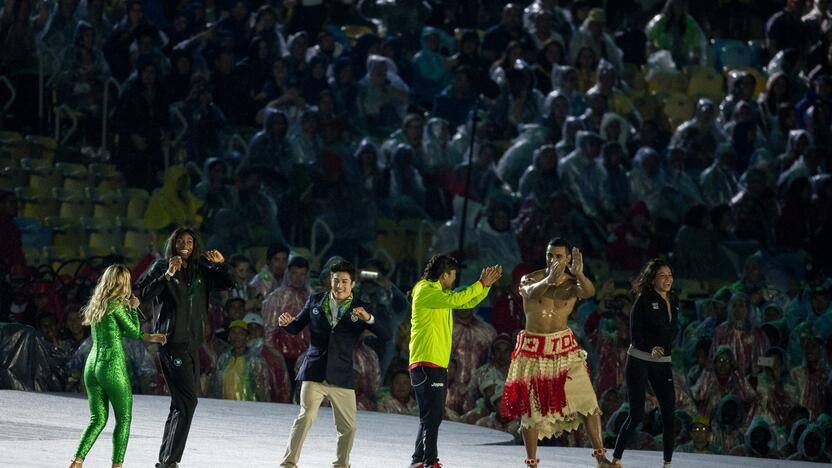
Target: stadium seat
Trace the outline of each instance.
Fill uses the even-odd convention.
[[[754,60],[752,51],[748,45],[744,42],[736,40],[726,40],[721,44],[717,50],[717,64],[720,70],[731,69],[741,67],[750,67],[754,65]]]
[[[19,187],[24,187],[28,185],[28,174],[23,170],[18,167],[11,167],[8,166],[4,167],[0,167],[0,189],[5,190],[13,190]]]
[[[19,167],[19,161],[1,153],[0,154],[0,169],[8,167]]]
[[[23,141],[23,137],[20,133],[13,131],[0,131],[0,146],[15,142]]]
[[[21,168],[28,174],[28,187],[36,189],[50,189],[60,184],[60,175],[56,173],[53,166],[49,161],[41,159],[23,158],[20,162]]]
[[[23,246],[23,252],[28,266],[32,267],[36,267],[47,263],[48,259],[45,253],[45,248],[43,247]]]
[[[147,248],[138,249],[123,247],[120,252],[127,262],[131,264],[135,264],[139,260],[146,255],[148,251]]]
[[[33,158],[44,159],[50,161],[54,161],[54,156],[57,146],[55,139],[50,137],[37,135],[27,135],[25,140],[29,148],[29,155]]]
[[[422,220],[418,219],[405,219],[401,220],[383,219],[377,220],[377,229],[376,246],[389,252],[393,259],[397,262],[408,260],[415,261],[418,257],[416,249],[421,248],[418,244],[418,237]],[[427,251],[430,247],[432,237],[426,234],[422,240],[422,251]]]
[[[365,34],[371,34],[376,33],[372,27],[365,25],[345,25],[341,27],[341,31],[351,42],[354,45],[358,38]]]
[[[63,178],[63,188],[68,189],[87,188],[90,184],[90,179],[87,167],[81,164],[60,162],[55,164],[55,172]]]
[[[668,94],[663,97],[662,102],[664,112],[668,119],[671,128],[676,128],[684,122],[692,117],[694,113],[695,102],[690,97],[685,94]]]
[[[723,75],[718,72],[714,69],[708,66],[696,66],[688,68],[687,72],[689,77],[687,94],[692,97],[700,98],[704,97],[710,99],[717,105],[722,101],[725,95],[725,81]]]
[[[136,252],[147,252],[149,243],[148,230],[145,228],[142,219],[136,220],[122,217],[118,217],[116,222],[124,236],[122,244],[125,251]]]
[[[694,299],[708,296],[709,292],[705,283],[697,280],[681,279],[677,287],[680,291],[680,299]]]
[[[766,58],[762,56],[766,48],[765,39],[752,39],[747,42],[752,55],[752,67],[760,68],[766,65],[764,60]]]
[[[650,71],[646,77],[648,93],[656,95],[679,93],[683,93],[687,92],[688,83],[685,75],[677,71]]]
[[[20,133],[11,131],[0,131],[0,151],[8,157],[15,160],[19,160],[28,156],[29,149]]]
[[[80,218],[80,222],[84,227],[88,234],[88,246],[95,248],[102,248],[113,249],[113,251],[119,250],[123,244],[123,236],[119,226],[116,222],[116,218],[112,218],[108,220],[97,218],[86,218]]]
[[[46,247],[44,250],[45,263],[51,263],[53,270],[58,270],[61,264],[69,260],[81,258],[81,254],[78,247],[78,243],[70,246],[54,246]],[[67,273],[69,272],[65,271],[63,272]]]
[[[146,190],[130,188],[122,191],[124,199],[126,200],[126,217],[130,219],[139,220],[143,220],[146,209],[150,198],[150,194]]]
[[[92,179],[91,183],[101,190],[111,190],[124,188],[126,186],[123,174],[112,164],[107,164],[95,163],[89,165],[88,171]]]
[[[60,207],[59,216],[63,218],[69,218],[78,219],[82,217],[91,216],[93,211],[92,204],[85,189],[76,189],[72,190],[60,188],[53,189],[54,198],[60,202]]]
[[[93,218],[114,220],[118,217],[124,217],[126,212],[126,204],[122,192],[118,190],[102,190],[91,188],[87,188],[88,196],[93,205]]]
[[[111,255],[121,255],[121,249],[113,246],[102,246],[84,245],[79,246],[79,255],[83,258],[99,257],[103,257]]]
[[[21,233],[21,244],[25,247],[34,247],[40,249],[52,244],[52,231],[42,219],[17,216],[14,221]]]
[[[21,206],[20,216],[44,219],[48,217],[57,215],[59,206],[51,193],[47,190],[38,189],[26,187],[18,187],[15,191],[16,195]]]
[[[77,219],[56,217],[48,217],[46,221],[47,226],[51,228],[53,233],[52,246],[62,249],[77,252],[78,246],[87,242],[87,233],[83,225]]]

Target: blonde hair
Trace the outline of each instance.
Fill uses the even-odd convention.
[[[101,321],[108,310],[108,305],[112,300],[116,300],[124,304],[128,303],[132,293],[131,282],[131,272],[124,264],[114,264],[107,268],[99,280],[87,304],[82,308],[83,320],[83,325],[93,325]]]

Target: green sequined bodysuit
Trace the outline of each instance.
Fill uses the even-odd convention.
[[[113,300],[108,305],[108,310],[101,320],[92,326],[92,347],[84,368],[84,379],[90,411],[90,423],[81,438],[76,453],[77,458],[84,459],[105,426],[108,418],[109,405],[112,404],[116,420],[113,436],[113,446],[112,463],[123,463],[124,456],[129,438],[132,410],[132,392],[122,338],[142,339],[143,334],[140,328],[137,310],[131,310],[117,301]]]

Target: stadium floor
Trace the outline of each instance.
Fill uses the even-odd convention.
[[[289,429],[299,407],[292,405],[202,399],[198,406],[181,468],[246,467],[277,467],[286,444]],[[86,400],[77,394],[45,394],[0,390],[0,467],[64,467],[69,465],[80,434],[88,419]],[[357,434],[351,460],[352,466],[358,468],[407,467],[417,424],[415,417],[359,411]],[[469,425],[444,422],[440,430],[440,459],[446,468],[503,467],[522,467],[525,454],[522,446],[503,445],[511,439],[501,432]],[[154,467],[169,402],[167,397],[137,395],[134,400],[133,425],[124,467]],[[335,434],[330,408],[322,408],[317,421],[308,436],[299,465],[303,467],[328,467],[334,458]],[[674,458],[674,468],[750,467],[761,468],[813,466],[817,464],[775,460],[684,454],[676,454]],[[539,452],[542,468],[595,467],[587,449],[544,447]],[[107,426],[88,457],[84,468],[110,467],[111,436],[114,423],[112,413]],[[661,467],[660,452],[629,451],[626,455],[624,467]]]

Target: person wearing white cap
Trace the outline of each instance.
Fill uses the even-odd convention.
[[[248,338],[247,346],[252,352],[256,353],[265,360],[268,368],[268,375],[269,383],[268,388],[270,393],[269,400],[273,402],[288,403],[291,399],[292,387],[285,360],[281,353],[275,347],[264,347],[265,321],[259,313],[255,312],[249,312],[242,320],[247,324]]]
[[[249,336],[249,341],[248,346],[253,347],[262,346],[265,326],[265,323],[261,315],[255,312],[249,312],[244,316],[243,320],[247,325]]]

